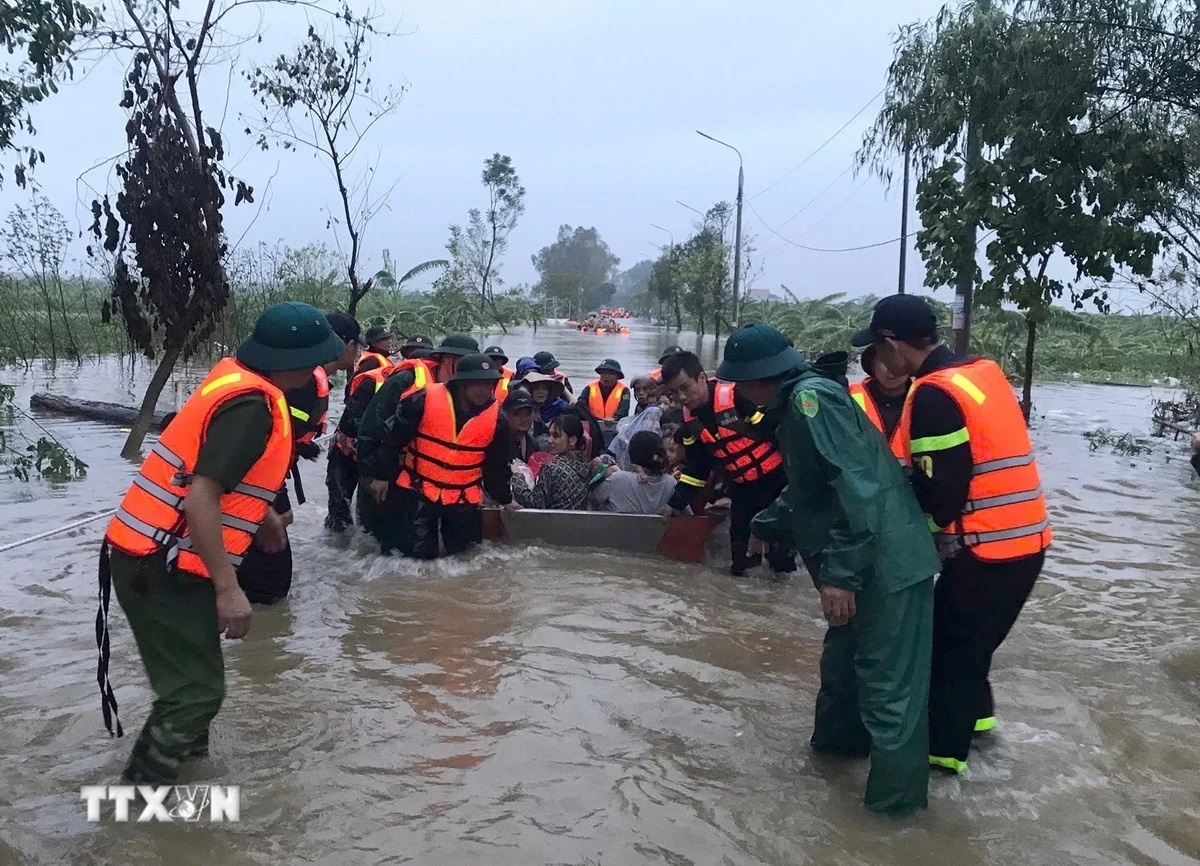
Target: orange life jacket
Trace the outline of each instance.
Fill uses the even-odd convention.
[[[394,362],[384,354],[368,350],[361,355],[356,363],[355,370],[355,374],[359,373],[364,362],[369,359],[375,359],[378,363],[379,368],[389,368],[395,366]]]
[[[1027,425],[1009,381],[994,361],[979,359],[966,364],[935,371],[915,380],[906,400],[897,432],[899,453],[903,462],[921,472],[922,441],[911,442],[912,407],[915,395],[920,387],[938,387],[955,401],[965,419],[966,437],[974,464],[966,505],[961,516],[945,527],[934,528],[934,538],[943,560],[965,549],[984,561],[1005,561],[1033,555],[1049,547],[1053,536]]]
[[[889,438],[880,413],[874,398],[866,387],[869,377],[863,381],[850,383],[849,390],[851,396],[855,402],[864,412],[871,423],[887,438],[892,451],[899,459],[903,459],[898,442],[899,423]]]
[[[406,450],[405,461],[396,482],[400,487],[417,491],[427,500],[445,505],[467,504],[479,506],[482,502],[482,474],[485,451],[496,435],[501,404],[494,401],[480,413],[470,419],[458,431],[452,392],[446,385],[433,383],[425,387],[425,406],[416,434]]]
[[[355,375],[350,384],[350,393],[354,394],[364,382],[369,380],[374,383],[374,392],[378,392],[387,379],[403,370],[411,369],[414,373],[414,384],[401,395],[401,400],[409,394],[426,386],[432,378],[431,371],[436,365],[425,359],[408,359],[385,368],[375,368]],[[338,431],[334,444],[348,457],[356,457],[356,440]]]
[[[593,417],[599,420],[613,419],[620,408],[621,400],[629,388],[623,383],[618,381],[606,400],[602,397],[600,380],[596,380],[588,385],[589,391],[588,408]]]
[[[506,368],[501,368],[502,377],[497,382],[494,394],[496,400],[502,402],[505,398],[510,390],[512,377],[516,375]]]
[[[740,418],[735,405],[735,386],[731,383],[720,383],[710,378],[710,386],[713,394],[712,405],[717,427],[715,433],[705,424],[700,428],[700,439],[708,445],[717,461],[722,465],[730,481],[737,483],[753,482],[782,468],[782,457],[774,440],[759,433],[754,426],[763,420],[764,414],[757,410],[747,419]],[[685,410],[685,421],[697,420],[690,411]]]
[[[646,375],[653,380],[657,386],[662,384],[662,371],[661,367],[657,367]]]
[[[327,425],[330,390],[329,376],[322,365],[314,368],[313,375],[316,391],[316,399],[311,407],[300,407],[289,404],[290,413],[293,419],[294,433],[297,434],[296,441],[302,443],[312,442],[315,438],[324,434]]]
[[[273,383],[230,358],[221,359],[179,411],[148,454],[107,529],[105,538],[116,548],[134,556],[146,556],[167,548],[169,561],[182,571],[211,578],[201,558],[193,550],[182,506],[211,419],[229,399],[248,394],[260,394],[271,410],[273,424],[264,453],[239,484],[220,498],[224,547],[233,566],[239,565],[286,478],[293,456],[290,415],[284,394]]]

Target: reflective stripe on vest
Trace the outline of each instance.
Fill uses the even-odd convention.
[[[614,418],[620,407],[623,398],[628,389],[622,382],[616,382],[606,401],[602,396],[600,380],[596,380],[588,385],[589,393],[588,408],[593,417],[599,420],[605,420]]]
[[[987,561],[1005,561],[1033,555],[1045,549],[1053,541],[1045,501],[1026,423],[1011,386],[998,364],[983,358],[958,367],[942,369],[916,379],[903,408],[897,439],[904,462],[920,471],[920,455],[969,444],[974,464],[966,502],[962,514],[948,526],[934,529],[934,537],[942,558],[949,558],[967,547],[975,557]],[[965,418],[965,428],[946,435],[911,440],[913,401],[919,387],[938,387],[953,399]]]
[[[289,401],[290,415],[301,425],[294,432],[298,442],[308,443],[325,433],[328,417],[330,386],[328,375],[323,366],[317,366],[313,372],[313,383],[315,387],[315,397],[309,412],[305,408],[294,405]]]
[[[430,384],[425,389],[425,406],[416,434],[406,450],[405,463],[397,479],[397,486],[418,491],[429,501],[446,505],[463,504],[478,505],[482,503],[482,472],[485,461],[484,454],[496,435],[500,406],[496,401],[470,419],[458,430],[452,392],[443,384]]]
[[[888,440],[889,446],[897,458],[903,461],[898,442],[897,432],[899,425],[893,430],[892,435],[888,438],[881,414],[874,398],[865,385],[870,379],[870,377],[859,382],[850,383],[849,388],[850,395],[855,402],[863,411],[872,425],[882,433]]]
[[[385,369],[396,366],[393,361],[385,355],[381,353],[370,351],[365,351],[359,358],[355,366],[355,375],[359,373],[364,362],[369,359],[373,359],[377,361],[378,365],[377,369]]]
[[[351,380],[350,393],[355,393],[363,382],[370,381],[374,383],[373,393],[377,393],[388,378],[404,370],[413,370],[414,384],[399,395],[398,402],[417,390],[424,388],[430,379],[430,365],[420,359],[407,359],[399,364],[386,368],[378,368],[358,374]],[[357,460],[356,438],[352,438],[339,431],[334,443],[345,456]]]
[[[730,481],[737,483],[753,482],[782,468],[782,457],[773,439],[763,437],[754,426],[764,419],[762,411],[756,411],[745,419],[739,417],[735,405],[735,386],[731,383],[719,383],[709,380],[713,395],[712,403],[717,429],[715,433],[705,425],[700,429],[699,438],[709,446],[716,461],[722,465]],[[685,410],[686,420],[695,420],[694,414]]]
[[[231,399],[247,395],[260,394],[270,410],[273,424],[264,453],[237,486],[220,497],[223,546],[232,564],[239,564],[286,477],[293,453],[290,411],[283,393],[265,378],[228,358],[219,362],[151,448],[108,527],[106,537],[113,546],[133,556],[145,556],[166,549],[168,560],[181,570],[204,577],[210,576],[201,558],[193,550],[182,507],[211,418]]]

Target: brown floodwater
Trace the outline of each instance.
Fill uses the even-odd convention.
[[[1200,603],[1197,487],[1181,443],[1135,459],[1090,450],[1080,433],[1099,426],[1146,431],[1152,391],[1080,384],[1038,386],[1035,437],[1057,538],[1041,581],[994,667],[1000,732],[976,750],[965,778],[933,777],[929,811],[908,819],[873,818],[860,805],[866,764],[819,761],[807,749],[824,623],[807,577],[783,585],[728,578],[719,570],[604,552],[486,546],[468,557],[425,564],[374,556],[360,539],[340,548],[322,536],[323,462],[304,467],[310,503],[296,511],[294,588],[286,603],[256,611],[249,639],[225,643],[229,694],[213,729],[212,757],[192,766],[187,781],[241,785],[240,824],[88,824],[80,787],[115,782],[151,700],[134,642],[114,600],[112,676],[129,736],[115,741],[104,733],[95,680],[96,558],[104,522],[4,553],[0,571],[0,863],[230,864],[323,863],[510,864],[1156,864],[1200,864]],[[114,507],[136,467],[118,458],[123,433],[105,425],[44,416],[39,419],[91,464],[87,480],[63,485],[0,482],[0,545]],[[497,337],[512,357],[549,347],[579,387],[602,357],[616,357],[631,373],[648,369],[668,338],[636,324],[630,336],[586,336],[555,327]],[[7,373],[24,405],[34,389],[135,404],[148,373],[112,362]],[[172,408],[197,379],[192,370],[163,399]]]

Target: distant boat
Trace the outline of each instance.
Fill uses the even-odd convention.
[[[514,544],[539,544],[566,547],[607,549],[624,553],[655,555],[681,562],[701,563],[705,561],[706,548],[713,531],[722,521],[721,516],[675,517],[665,520],[657,515],[635,515],[606,512],[527,509],[512,511],[486,507],[483,511],[483,535],[486,540]]]

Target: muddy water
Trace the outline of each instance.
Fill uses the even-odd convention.
[[[242,823],[234,825],[87,825],[79,787],[115,781],[132,742],[104,736],[94,681],[95,560],[102,524],[3,554],[0,576],[0,863],[780,864],[1195,864],[1200,861],[1200,605],[1197,489],[1180,448],[1133,460],[1088,451],[1080,431],[1104,424],[1120,430],[1145,430],[1151,392],[1110,387],[1048,385],[1038,389],[1037,442],[1058,539],[1041,583],[995,666],[1002,730],[973,756],[968,778],[934,778],[929,812],[904,821],[872,818],[858,804],[866,767],[816,760],[807,749],[823,625],[811,586],[734,582],[716,571],[612,554],[489,548],[465,559],[421,565],[369,556],[360,542],[340,550],[322,538],[319,502],[300,509],[293,535],[298,574],[291,598],[257,613],[249,640],[227,644],[228,698],[214,729],[213,757],[196,765],[189,779],[242,785]],[[0,544],[113,507],[134,469],[117,457],[122,434],[102,425],[43,419],[93,466],[86,481],[64,486],[0,484]],[[614,356],[630,370],[648,369],[666,338],[650,333],[598,338],[545,329],[501,338],[512,356],[550,347],[578,386],[601,356]],[[25,399],[34,388],[132,402],[144,375],[109,366],[9,375]],[[127,729],[138,730],[151,700],[131,637],[119,612],[114,615],[114,679]],[[321,466],[306,467],[307,487],[320,500]]]

